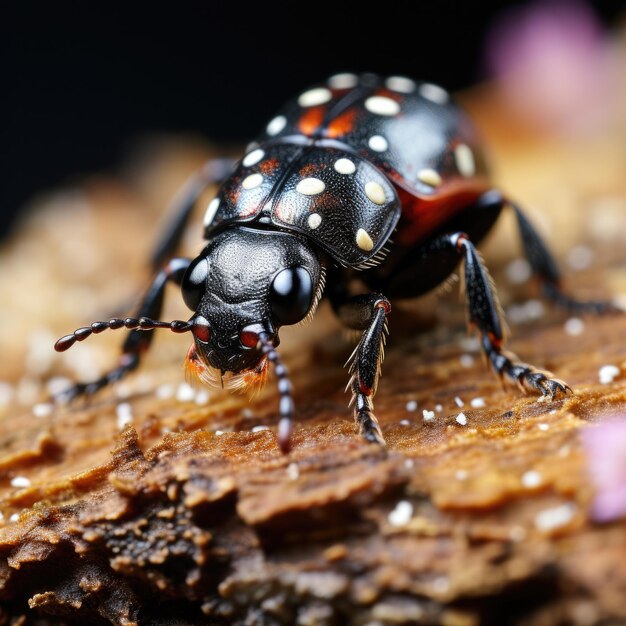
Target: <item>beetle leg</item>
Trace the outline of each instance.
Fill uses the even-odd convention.
[[[166,213],[172,216],[155,248],[150,264],[155,272],[164,266],[167,261],[174,256],[190,217],[201,194],[211,185],[221,181],[229,175],[235,163],[235,159],[225,158],[208,160],[183,186],[174,197]]]
[[[56,400],[63,402],[69,402],[82,395],[90,396],[106,386],[119,380],[138,366],[142,354],[148,350],[154,335],[154,330],[132,330],[128,334],[122,348],[122,353],[118,367],[110,371],[97,380],[87,383],[79,383],[62,392],[56,396]],[[184,258],[176,258],[171,260],[155,277],[143,299],[135,317],[158,318],[161,312],[166,284],[170,281],[180,284],[191,260]]]
[[[330,296],[336,313],[345,325],[351,328],[364,331],[358,344],[349,360],[350,366],[349,371],[351,376],[346,389],[350,388],[352,396],[349,406],[353,406],[355,420],[358,426],[360,434],[369,442],[385,445],[385,441],[373,409],[372,399],[375,394],[384,356],[384,347],[387,330],[387,318],[391,307],[388,299],[380,294],[373,293],[348,297],[344,294],[342,298],[336,294]]]
[[[544,295],[557,305],[571,312],[580,314],[593,313],[597,314],[623,312],[620,308],[609,301],[583,301],[575,299],[562,291],[560,271],[554,259],[539,234],[518,205],[509,201],[510,206],[514,210],[525,254],[533,273],[541,282]]]
[[[437,238],[426,248],[433,253],[448,254],[455,254],[464,258],[465,291],[468,305],[469,325],[478,329],[481,335],[483,349],[493,368],[500,376],[504,376],[527,390],[534,390],[552,399],[560,393],[566,393],[571,390],[566,383],[557,379],[549,372],[520,361],[516,355],[504,349],[504,329],[501,309],[490,276],[475,247],[464,233],[455,233]]]

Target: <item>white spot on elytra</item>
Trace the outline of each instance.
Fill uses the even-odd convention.
[[[388,514],[388,520],[391,525],[399,527],[407,525],[413,516],[413,505],[408,501],[404,500],[398,502],[393,510]]]
[[[31,481],[27,477],[23,476],[15,476],[11,481],[11,486],[15,488],[26,488],[31,486]]]
[[[473,398],[470,403],[470,405],[474,408],[481,408],[485,407],[485,400],[481,397],[476,397],[478,398]]]
[[[416,400],[411,400],[407,402],[405,406],[406,410],[410,412],[414,412],[417,408],[418,404]]]
[[[411,79],[406,77],[400,76],[391,76],[386,80],[385,84],[388,89],[401,93],[412,93],[416,88],[416,83]]]
[[[464,403],[462,399],[458,396],[457,395],[454,399],[455,404],[460,408],[464,407]]]
[[[328,84],[330,88],[337,89],[346,89],[354,87],[358,84],[358,75],[351,73],[341,73],[333,76],[328,79]]]
[[[361,250],[367,251],[371,251],[373,248],[373,242],[370,236],[363,228],[359,228],[356,234],[356,242],[358,246]]]
[[[388,97],[382,96],[371,96],[365,100],[364,107],[370,112],[378,115],[387,116],[392,116],[397,115],[400,111],[400,105],[394,100]]]
[[[311,177],[300,180],[296,187],[296,191],[304,195],[316,195],[323,192],[325,188],[325,185],[323,181],[317,178]]]
[[[432,187],[437,187],[441,185],[442,181],[441,177],[438,172],[430,168],[426,168],[419,171],[417,175],[417,179],[421,182]]]
[[[312,213],[308,218],[308,226],[312,229],[316,229],[320,226],[322,221],[322,217],[317,213]]]
[[[259,148],[254,150],[245,156],[242,163],[245,167],[249,167],[256,164],[263,158],[265,154],[264,150]]]
[[[203,223],[205,227],[208,227],[212,222],[219,207],[220,203],[220,198],[214,198],[209,204],[206,210],[204,217]]]
[[[602,384],[608,384],[613,382],[615,378],[619,376],[621,372],[617,366],[613,365],[603,365],[599,370],[598,374],[599,382]]]
[[[269,426],[265,425],[256,425],[258,426],[254,426],[251,430],[253,433],[269,430]]]
[[[440,86],[430,83],[424,83],[419,86],[419,91],[422,96],[427,99],[438,104],[446,104],[450,98],[449,93]]]
[[[266,127],[266,131],[269,135],[274,136],[280,133],[285,127],[287,123],[286,116],[280,115],[271,120]]]
[[[298,104],[303,107],[310,107],[328,102],[332,97],[332,92],[328,89],[324,87],[318,87],[307,91],[301,94],[298,99]]]
[[[258,173],[255,173],[248,176],[244,179],[242,183],[242,187],[247,190],[256,188],[262,184],[263,178],[262,174]]]
[[[466,177],[470,177],[474,175],[475,171],[475,163],[473,154],[471,148],[465,144],[458,144],[454,150],[455,161],[458,169],[461,174]]]
[[[456,418],[456,422],[463,426],[467,425],[467,418],[463,412],[462,412],[458,414]]]
[[[353,161],[349,159],[345,158],[339,158],[334,164],[334,169],[339,173],[344,175],[348,175],[352,174],[356,171],[356,167]]]
[[[386,199],[385,194],[384,188],[378,183],[374,181],[370,181],[365,184],[365,192],[367,196],[370,200],[376,204],[381,205],[385,204]]]
[[[377,152],[385,152],[388,148],[388,142],[383,136],[379,135],[374,135],[369,139],[368,144],[371,149]]]

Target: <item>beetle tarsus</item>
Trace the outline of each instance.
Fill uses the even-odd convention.
[[[362,411],[357,411],[355,415],[355,420],[358,426],[360,435],[368,442],[377,444],[381,446],[386,446],[386,442],[383,435],[378,421],[374,414],[369,410],[364,410]]]
[[[566,395],[572,392],[571,388],[563,381],[557,378],[549,371],[540,369],[519,360],[515,354],[504,350],[494,343],[493,339],[485,334],[482,341],[483,349],[493,369],[498,375],[518,384],[523,391],[530,391],[539,392],[542,397],[553,401],[560,395]]]

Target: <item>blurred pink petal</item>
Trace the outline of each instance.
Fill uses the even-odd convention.
[[[591,514],[594,520],[602,522],[611,521],[626,515],[626,419],[608,421],[584,430],[582,434],[585,451],[587,456],[588,470],[591,479],[596,489],[596,496],[592,505]]]
[[[496,22],[487,40],[487,60],[490,71],[498,78],[504,98],[516,113],[532,124],[545,131],[567,133],[594,130],[605,126],[617,109],[618,85],[617,56],[609,39],[589,5],[579,0],[557,0],[550,2],[536,2],[509,10]]]

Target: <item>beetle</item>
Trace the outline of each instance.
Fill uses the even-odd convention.
[[[401,76],[338,74],[289,101],[237,163],[224,159],[212,160],[187,183],[177,198],[173,219],[153,258],[156,274],[134,318],[96,322],[58,340],[55,347],[59,352],[104,329],[129,328],[119,365],[95,382],[76,384],[63,394],[64,401],[94,393],[137,367],[158,327],[194,336],[185,362],[195,375],[206,382],[226,378],[232,386],[263,381],[272,362],[280,396],[278,439],[283,452],[289,449],[294,408],[290,380],[277,351],[280,326],[295,324],[312,315],[321,297],[326,296],[343,324],[363,332],[349,362],[351,402],[358,430],[367,441],[384,445],[384,438],[372,406],[381,367],[391,299],[419,296],[439,286],[463,263],[469,325],[479,333],[483,351],[497,374],[551,400],[572,390],[548,372],[521,361],[504,347],[503,317],[490,276],[476,248],[505,208],[514,211],[527,261],[549,299],[578,313],[612,311],[610,302],[578,301],[562,292],[557,264],[520,207],[491,185],[480,141],[471,121],[442,87]],[[189,217],[202,192],[217,181],[222,185],[203,215],[206,246],[194,260],[174,256]],[[188,321],[159,322],[165,286],[170,280],[181,287],[183,300],[193,313]],[[351,294],[349,284],[358,276],[366,292]]]

